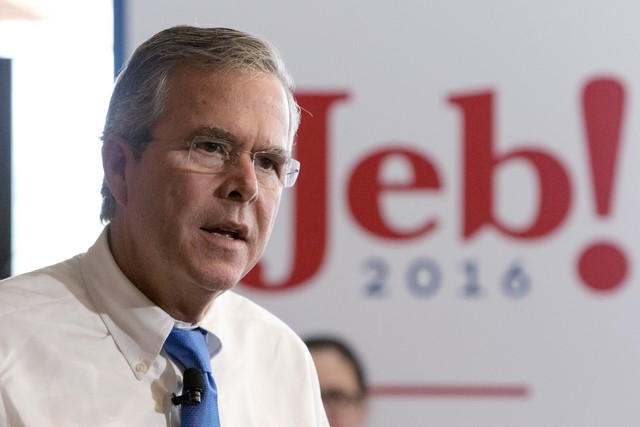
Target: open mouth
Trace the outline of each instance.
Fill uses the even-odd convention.
[[[239,232],[234,230],[229,230],[218,228],[203,228],[201,229],[209,233],[214,234],[220,235],[234,240],[238,240],[242,239],[242,238]]]

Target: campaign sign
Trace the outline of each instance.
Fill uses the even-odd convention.
[[[265,256],[236,289],[285,320],[298,334],[332,333],[350,341],[364,361],[373,390],[368,426],[634,426],[640,421],[640,296],[636,271],[640,233],[640,116],[636,108],[640,93],[640,4],[633,1],[422,1],[370,2],[361,0],[310,2],[239,0],[226,2],[129,0],[124,3],[126,52],[160,29],[177,24],[232,27],[262,36],[279,48],[295,78],[303,118],[294,153],[303,166],[296,187],[285,190],[277,225]]]

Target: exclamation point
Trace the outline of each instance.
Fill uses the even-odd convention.
[[[615,184],[622,121],[624,106],[624,89],[617,80],[603,78],[591,80],[585,87],[582,96],[583,110],[587,142],[591,171],[593,197],[598,218],[608,218],[611,214],[611,208]],[[597,292],[609,292],[615,290],[621,286],[627,274],[628,264],[626,255],[616,244],[605,240],[593,241],[583,250],[578,259],[578,273],[587,287]]]

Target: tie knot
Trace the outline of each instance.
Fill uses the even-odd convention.
[[[204,372],[211,372],[211,367],[210,356],[206,340],[207,332],[200,328],[192,329],[182,329],[174,327],[164,343],[164,349],[175,361],[181,365],[183,369],[193,368],[197,368]]]

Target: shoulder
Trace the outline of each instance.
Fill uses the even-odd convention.
[[[73,346],[73,340],[77,338],[79,330],[91,328],[91,333],[95,334],[97,313],[83,284],[78,258],[73,258],[62,263],[6,279],[0,282],[0,322],[3,326],[0,330],[0,376],[7,375],[6,369],[13,367],[13,377],[18,373],[27,377],[33,370],[33,364],[38,364],[38,357],[42,358],[44,350],[47,355],[47,363],[50,367],[62,352],[55,350]]]
[[[289,326],[273,313],[248,298],[232,290],[224,293],[214,302],[214,310],[220,309],[226,317],[234,318],[236,321],[253,323],[257,322],[279,329],[285,329],[290,330]]]
[[[84,289],[81,285],[82,279],[79,265],[82,254],[66,261],[44,268],[15,276],[0,281],[0,318],[14,314],[23,313],[27,315],[34,310],[41,310],[50,305],[57,305],[66,299],[79,297],[84,293]]]
[[[264,349],[283,350],[290,354],[297,354],[305,360],[308,353],[306,346],[293,329],[277,316],[248,298],[233,291],[227,291],[216,299],[212,308],[210,321],[216,334],[220,333],[224,344],[231,342],[256,343]]]

